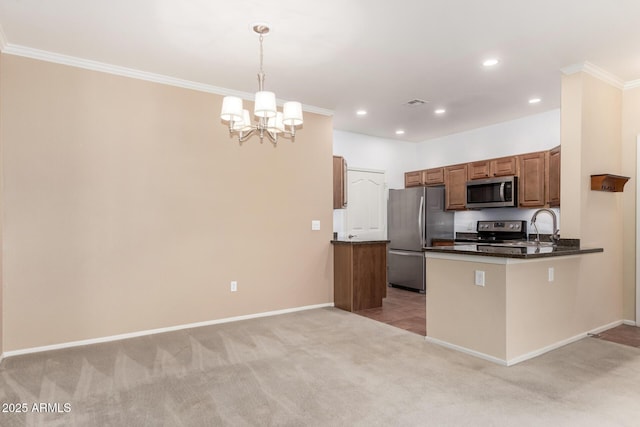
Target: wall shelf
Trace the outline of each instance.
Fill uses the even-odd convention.
[[[591,175],[591,190],[597,191],[612,192],[622,192],[625,184],[631,178],[627,177],[609,174],[601,174],[597,175]]]

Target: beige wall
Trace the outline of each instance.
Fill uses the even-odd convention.
[[[218,119],[221,96],[3,54],[0,79],[4,194],[2,208],[3,243],[4,351],[14,350],[288,308],[332,302],[331,222],[332,218],[332,118],[305,112],[305,123],[294,144],[284,140],[275,148],[254,138],[239,147]],[[311,232],[312,219],[321,220],[322,231]],[[229,292],[229,281],[238,280],[238,293]]]
[[[575,302],[584,309],[581,323],[585,331],[623,319],[622,305],[623,211],[622,206],[623,194],[590,190],[590,175],[605,173],[621,174],[622,138],[622,91],[588,74],[582,72],[562,77],[562,211],[563,237],[580,238],[583,246],[604,248],[604,252],[597,262],[584,263],[579,271],[580,291]],[[565,232],[570,227],[571,234]]]
[[[428,337],[473,350],[506,361],[506,294],[507,290],[505,265],[463,261],[453,254],[450,259],[439,259],[427,257],[426,266],[428,292],[426,313],[427,331]],[[481,287],[474,284],[476,270],[485,271],[485,286]]]
[[[604,253],[594,253],[575,257],[563,257],[543,259],[530,262],[510,264],[506,266],[507,282],[507,307],[506,320],[507,360],[511,360],[587,332],[584,320],[584,313],[592,309],[579,306],[576,302],[581,291],[581,286],[576,273],[586,264],[599,262]],[[554,280],[549,282],[549,268],[553,268]]]
[[[4,321],[3,323],[4,313],[3,297],[4,289],[3,283],[2,258],[2,253],[4,253],[3,246],[2,232],[3,226],[2,215],[4,203],[2,196],[2,187],[3,189],[2,180],[3,173],[2,158],[2,104],[0,101],[0,359],[4,348],[3,341]],[[2,62],[0,59],[0,83],[3,75],[3,69]],[[0,100],[2,100],[2,84],[0,84]]]
[[[582,288],[576,273],[586,264],[599,262],[603,254],[596,253],[579,256],[548,258],[519,262],[504,259],[498,260],[488,257],[463,257],[452,255],[447,259],[427,257],[427,281],[429,287],[427,302],[427,327],[428,337],[466,348],[507,362],[511,362],[591,330],[585,323],[585,314],[593,309],[577,304]],[[475,285],[475,271],[485,271],[485,287]],[[551,266],[554,270],[554,281],[548,282],[548,271]]]
[[[627,183],[622,197],[623,211],[623,319],[638,321],[636,317],[636,270],[635,266],[636,258],[636,188],[637,139],[640,132],[640,88],[626,90],[623,95],[622,136],[622,175],[632,177]]]

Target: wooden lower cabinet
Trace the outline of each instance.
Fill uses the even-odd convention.
[[[348,242],[333,242],[334,258],[334,301],[335,307],[351,312],[370,308],[381,307],[383,299],[386,295],[387,281],[387,245],[386,241],[376,242]]]

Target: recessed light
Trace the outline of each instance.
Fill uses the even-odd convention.
[[[436,114],[440,115],[445,113],[446,111],[445,109],[441,108],[442,109],[437,109],[433,112]]]
[[[497,65],[499,62],[499,60],[494,58],[489,58],[491,59],[488,59],[483,62],[483,66],[487,67],[491,67]]]
[[[359,110],[355,113],[359,116],[363,116],[367,115],[367,111],[365,110]]]
[[[406,132],[405,131],[400,129],[395,131],[396,135],[402,135]]]
[[[535,104],[541,102],[541,99],[539,98],[533,98],[528,101],[531,104]]]

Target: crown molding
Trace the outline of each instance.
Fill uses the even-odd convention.
[[[2,49],[3,53],[19,56],[80,68],[142,80],[183,88],[226,96],[236,96],[249,101],[253,101],[255,94],[225,88],[173,77],[100,62],[17,45],[5,43]],[[328,109],[302,104],[304,111],[326,116],[333,116],[334,112]],[[0,31],[0,43],[4,41],[3,35]],[[277,100],[278,105],[282,105],[285,101]]]
[[[634,80],[626,82],[625,81],[624,88],[626,90],[634,89],[640,87],[640,79],[636,79],[638,80]]]
[[[4,52],[8,44],[7,42],[6,35],[5,35],[1,25],[0,26],[0,52]]]
[[[563,74],[568,75],[574,74],[580,72],[584,72],[605,82],[619,89],[625,89],[625,82],[615,75],[589,62],[585,62],[572,65],[562,68],[561,70]]]

